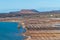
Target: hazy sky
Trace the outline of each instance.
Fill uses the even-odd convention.
[[[15,11],[23,9],[35,9],[41,11],[45,11],[56,10],[60,10],[60,0],[0,0],[0,12],[4,12]]]

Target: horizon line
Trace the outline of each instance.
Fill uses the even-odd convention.
[[[5,10],[0,12],[1,13],[5,13],[14,12],[24,10],[22,9],[12,9],[8,10]],[[60,9],[54,10],[42,10],[44,11],[36,9],[34,10],[37,10],[39,12],[44,12],[55,11],[59,11]],[[31,9],[23,9],[26,10],[33,10]]]

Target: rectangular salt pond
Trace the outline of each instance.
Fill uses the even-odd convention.
[[[0,22],[0,40],[23,40],[23,36],[18,36],[19,32],[18,34],[18,28],[17,30],[18,23],[16,22]],[[21,29],[20,32],[23,30],[20,28]]]

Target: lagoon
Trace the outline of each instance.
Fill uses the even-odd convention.
[[[24,37],[18,34],[21,34],[22,32],[26,32],[25,31],[22,27],[21,25],[19,32],[18,30],[17,26],[18,28],[18,23],[16,22],[0,22],[0,40],[23,40]]]

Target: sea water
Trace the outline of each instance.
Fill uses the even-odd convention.
[[[26,31],[22,28],[22,25],[19,30],[18,30],[17,26],[18,28],[18,23],[16,22],[0,22],[0,40],[23,40],[24,38],[25,37],[19,34],[22,34],[24,32]]]

